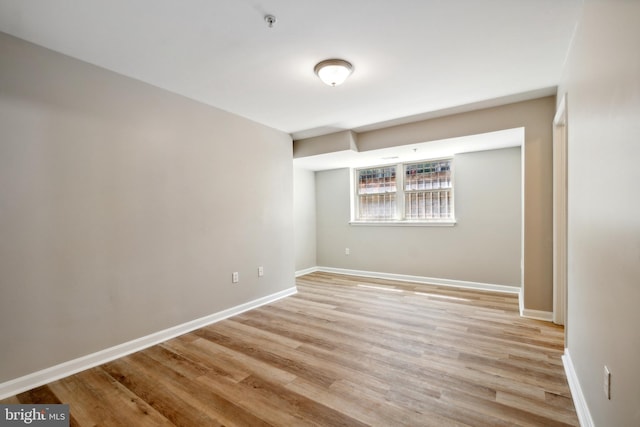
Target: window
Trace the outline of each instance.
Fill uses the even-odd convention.
[[[397,205],[396,196],[397,191],[396,176],[396,166],[384,167],[363,169],[357,170],[358,178],[358,213],[357,218],[363,220],[383,220],[396,218]]]
[[[368,223],[372,222],[391,223],[453,223],[454,219],[452,175],[452,159],[441,159],[386,166],[355,169],[355,197],[354,222]]]

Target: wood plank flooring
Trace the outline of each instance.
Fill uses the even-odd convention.
[[[519,318],[517,296],[322,273],[314,273],[297,279],[298,294],[234,317],[139,352],[1,401],[5,403],[70,403],[71,426],[485,426],[579,426],[560,358],[563,350],[563,328],[550,323]]]

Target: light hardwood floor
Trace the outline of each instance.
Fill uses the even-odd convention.
[[[100,426],[307,426],[578,426],[578,422],[560,358],[563,350],[563,329],[550,323],[519,318],[517,296],[321,273],[314,273],[297,279],[299,294],[225,320],[148,349],[1,401],[5,403],[70,403],[71,425]]]

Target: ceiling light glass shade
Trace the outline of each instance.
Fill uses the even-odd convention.
[[[354,67],[347,61],[339,59],[328,59],[317,64],[314,69],[315,72],[324,83],[331,86],[337,86],[343,83],[352,72]]]

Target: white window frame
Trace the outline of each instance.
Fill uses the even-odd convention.
[[[351,207],[351,225],[382,226],[454,226],[456,223],[455,215],[454,178],[454,157],[444,157],[404,162],[395,164],[386,164],[354,168],[351,168],[350,173],[351,187],[350,191]],[[405,188],[405,166],[421,163],[442,161],[447,159],[450,163],[451,188],[449,189],[451,202],[450,206],[451,218],[437,219],[407,219],[405,216],[405,194],[414,192]],[[365,169],[385,168],[384,167],[396,167],[396,213],[394,219],[382,219],[378,220],[358,218],[359,206],[358,181],[358,171]],[[440,189],[433,189],[433,191],[443,191]]]

